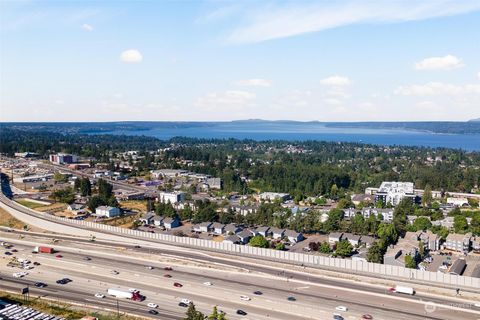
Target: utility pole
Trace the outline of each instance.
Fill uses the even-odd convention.
[[[117,319],[120,319],[119,306],[118,298],[116,299],[117,309]]]

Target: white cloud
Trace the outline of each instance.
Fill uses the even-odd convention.
[[[323,100],[323,102],[329,105],[336,105],[334,106],[342,105],[343,103],[343,101],[338,99],[332,98],[327,98]]]
[[[80,27],[84,30],[90,32],[94,30],[94,29],[91,25],[87,24],[84,24]]]
[[[447,55],[443,57],[432,57],[424,59],[422,61],[415,63],[415,70],[450,70],[462,67],[464,66],[463,62],[455,56],[451,55]]]
[[[344,0],[333,2],[317,2],[305,5],[305,2],[292,2],[285,4],[267,4],[261,7],[252,8],[243,20],[243,24],[231,32],[227,38],[227,42],[234,43],[252,43],[287,37],[349,25],[356,24],[390,23],[421,20],[439,17],[450,16],[480,10],[480,2],[468,0],[454,0],[432,1],[415,0],[405,1],[393,1],[375,0],[367,1]]]
[[[480,81],[480,72],[478,72],[477,76]]]
[[[208,109],[213,109],[217,107],[241,107],[252,103],[254,99],[255,101],[256,95],[253,93],[245,91],[233,90],[229,90],[221,93],[210,93],[202,97],[197,99],[195,103],[196,106],[201,107]]]
[[[349,78],[347,77],[340,76],[336,75],[322,79],[320,82],[321,84],[331,86],[346,86],[350,85],[351,82]]]
[[[128,63],[139,63],[143,60],[143,56],[142,55],[138,50],[134,49],[128,49],[130,50],[123,51],[120,56],[121,61]]]
[[[235,84],[241,86],[248,86],[265,87],[269,87],[272,85],[272,81],[271,80],[255,78],[256,79],[252,79],[240,80],[236,81]]]
[[[400,86],[395,90],[395,94],[409,96],[423,96],[446,95],[453,95],[476,94],[480,94],[480,84],[475,84],[457,85],[438,82],[431,82],[421,85]]]

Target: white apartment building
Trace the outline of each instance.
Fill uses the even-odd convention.
[[[159,201],[164,203],[168,203],[169,202],[172,204],[174,204],[185,201],[185,193],[183,192],[160,192],[159,195]]]
[[[382,182],[381,186],[375,193],[375,201],[381,201],[386,204],[390,204],[394,206],[398,205],[404,198],[410,198],[414,202],[418,202],[419,198],[414,191],[414,184],[411,182]]]

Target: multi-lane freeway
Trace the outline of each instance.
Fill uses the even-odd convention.
[[[26,235],[21,241],[15,233],[1,233],[0,237],[14,243],[19,250],[17,254],[42,263],[21,280],[12,278],[13,271],[1,263],[2,276],[8,287],[17,288],[29,282],[41,281],[50,284],[46,289],[34,291],[35,294],[45,294],[52,297],[61,297],[83,304],[104,306],[113,309],[117,302],[111,298],[98,299],[93,296],[97,292],[106,292],[107,287],[137,288],[148,297],[143,303],[120,301],[120,310],[136,314],[149,315],[146,303],[151,302],[159,304],[160,319],[178,319],[185,313],[184,308],[177,306],[181,298],[192,300],[203,312],[207,312],[216,304],[233,319],[242,318],[234,313],[239,309],[246,311],[248,319],[331,319],[334,313],[343,313],[344,319],[358,319],[365,314],[370,314],[376,319],[479,319],[480,310],[467,302],[462,306],[459,300],[424,295],[420,292],[415,296],[400,296],[390,293],[384,288],[313,276],[308,270],[283,272],[275,266],[268,266],[241,259],[229,260],[202,253],[150,248],[138,248],[99,242],[93,245],[87,241],[56,236],[60,241],[55,245],[60,249],[62,258],[57,258],[53,255],[31,254],[32,243],[51,243],[51,237],[43,235],[36,236]],[[55,284],[55,280],[69,276],[74,282],[61,286]],[[348,312],[334,311],[338,305],[348,306]],[[170,272],[162,269],[169,264],[175,269]],[[173,282],[180,282],[184,287],[175,289]],[[241,295],[250,296],[250,301],[240,300]],[[119,275],[112,275],[111,270],[119,271]],[[263,295],[255,295],[254,291],[260,291]],[[452,303],[462,308],[451,308]],[[212,286],[206,286],[204,282],[210,282]],[[296,301],[289,301],[288,297],[293,297]],[[88,255],[92,260],[83,260]],[[145,266],[154,266],[152,271]],[[166,279],[165,274],[172,276]]]

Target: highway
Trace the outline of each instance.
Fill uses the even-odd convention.
[[[182,308],[177,306],[180,296],[194,301],[201,311],[208,312],[213,305],[218,305],[229,314],[230,318],[236,319],[234,312],[238,309],[246,310],[253,319],[330,319],[337,305],[346,305],[349,309],[345,318],[358,319],[362,314],[369,313],[376,319],[414,319],[456,319],[477,319],[480,313],[467,308],[466,312],[438,306],[430,313],[425,312],[425,301],[441,302],[420,295],[412,297],[397,296],[380,289],[356,285],[346,287],[345,282],[332,280],[324,281],[309,275],[304,279],[296,272],[292,272],[293,278],[285,277],[276,270],[265,266],[254,267],[240,262],[232,263],[224,260],[212,261],[209,256],[199,255],[189,257],[174,255],[164,250],[156,251],[146,248],[130,248],[122,251],[117,247],[63,240],[60,247],[71,247],[72,252],[62,251],[63,258],[59,259],[49,255],[34,255],[35,260],[43,264],[34,273],[27,276],[28,280],[50,283],[57,279],[65,276],[74,279],[73,283],[63,286],[67,288],[75,284],[75,291],[82,287],[85,291],[69,293],[68,297],[84,303],[84,299],[91,300],[97,289],[105,291],[107,286],[128,288],[134,287],[139,289],[147,295],[147,302],[154,296],[154,302],[160,305],[162,313],[167,314],[173,319],[181,315]],[[29,251],[33,246],[16,244],[20,252],[26,256],[33,256]],[[171,274],[172,278],[165,278],[163,268],[167,264],[175,267]],[[119,306],[121,310],[128,312],[130,304],[139,304],[132,302]],[[177,281],[185,285],[180,290],[172,286],[173,281]],[[249,295],[253,300],[246,302],[239,299],[240,295]],[[10,281],[20,281],[11,277],[2,270],[2,274]],[[89,261],[82,260],[86,253],[93,259]],[[118,276],[110,275],[111,270],[120,271]],[[258,290],[264,294],[258,297],[252,293]],[[296,297],[296,301],[292,302],[286,299],[290,296]],[[212,282],[211,288],[202,284],[207,281]],[[38,238],[26,237],[23,241],[28,239],[38,242]],[[156,269],[148,270],[145,265],[153,265]],[[87,295],[78,300],[82,292]],[[106,254],[98,254],[99,249]],[[365,294],[357,292],[361,288]],[[119,254],[125,258],[120,259]]]

